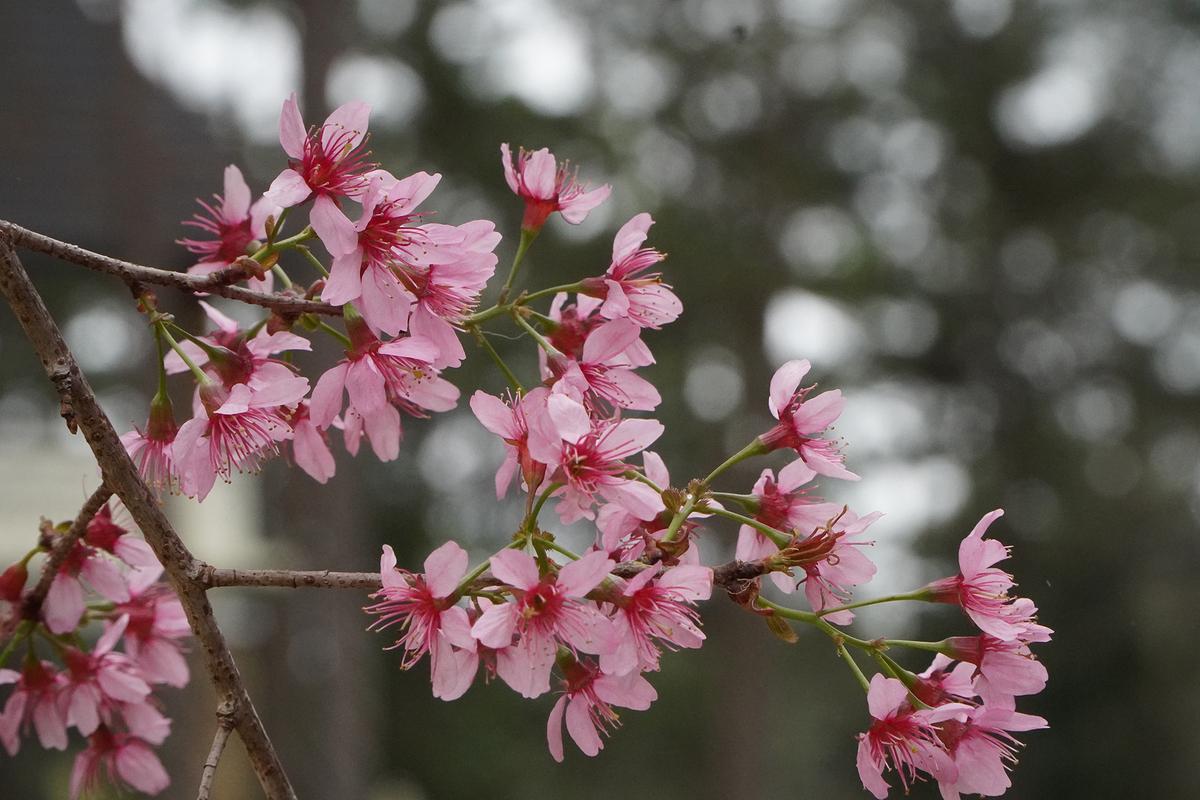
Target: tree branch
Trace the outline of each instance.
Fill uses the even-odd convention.
[[[6,235],[12,244],[50,255],[65,261],[120,278],[131,286],[138,283],[168,286],[193,294],[204,293],[217,295],[290,314],[310,313],[334,316],[341,316],[341,308],[317,301],[279,294],[267,294],[228,284],[230,274],[224,269],[208,275],[194,275],[135,264],[93,252],[72,244],[60,241],[0,219],[0,236]]]
[[[45,370],[54,383],[97,460],[105,482],[122,501],[166,571],[166,575],[184,607],[191,628],[203,650],[208,673],[219,696],[232,707],[235,727],[242,739],[265,795],[271,800],[293,800],[296,796],[251,700],[202,587],[196,583],[198,563],[189,552],[130,459],[44,303],[13,250],[9,237],[12,226],[0,226],[0,292],[10,305]]]
[[[367,572],[301,571],[278,569],[256,569],[250,570],[220,569],[204,564],[197,581],[206,588],[235,587],[262,587],[378,590],[381,586],[380,574]]]
[[[381,587],[381,574],[374,572],[298,571],[282,569],[265,569],[245,570],[216,568],[196,561],[198,565],[195,581],[204,588],[238,587],[266,587],[377,590]],[[735,561],[713,567],[714,585],[732,592],[742,591],[748,582],[766,573],[766,567],[760,562]],[[616,566],[612,573],[625,578],[632,577],[649,566],[639,562],[625,562]],[[473,584],[483,588],[494,584],[494,580],[485,575]]]
[[[203,766],[198,792],[197,800],[209,800],[217,768],[230,735],[234,727],[233,706],[223,702],[216,710],[217,725],[212,746]]]

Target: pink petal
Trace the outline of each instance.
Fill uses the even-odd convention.
[[[293,452],[296,463],[311,477],[318,482],[324,484],[334,475],[336,466],[331,452],[324,438],[310,420],[305,424],[299,424],[294,428],[293,445]]]
[[[318,428],[327,428],[342,409],[342,399],[350,362],[343,361],[334,366],[322,375],[313,391],[309,406],[310,419]]]
[[[553,392],[547,400],[546,409],[555,431],[560,438],[571,443],[576,443],[591,431],[591,420],[584,406],[575,400],[559,392]]]
[[[326,282],[321,295],[322,301],[335,305],[339,305],[356,300],[361,296],[363,289],[362,269],[363,254],[359,247],[350,253],[335,256],[330,269],[330,276]]]
[[[649,213],[643,212],[634,216],[620,228],[614,239],[612,258],[613,263],[617,263],[627,258],[639,249],[647,237],[649,229],[654,223]]]
[[[546,200],[554,198],[556,185],[556,161],[547,148],[542,148],[529,155],[522,171],[524,186],[531,196],[538,199]]]
[[[509,603],[501,603],[484,608],[483,612],[471,628],[471,635],[483,645],[492,649],[509,648],[515,628],[515,617],[517,610],[515,604]]]
[[[608,363],[620,355],[640,336],[641,328],[635,323],[626,319],[615,319],[602,324],[591,332],[584,344],[582,358],[584,362],[601,364]]]
[[[519,193],[519,186],[512,162],[512,157],[508,143],[502,143],[500,147],[502,158],[502,165],[505,179],[510,189],[515,193]],[[561,761],[561,757],[556,760]],[[559,750],[561,754],[561,745]]]
[[[85,609],[83,590],[76,578],[61,572],[54,577],[42,607],[42,619],[53,634],[66,634],[75,630]]]
[[[886,678],[880,673],[876,673],[871,680],[868,695],[868,706],[871,716],[880,720],[886,719],[894,714],[899,707],[905,702],[908,692],[903,683],[896,679]]]
[[[303,155],[304,143],[307,137],[306,130],[298,106],[295,93],[291,93],[283,104],[279,125],[280,143],[285,153],[293,159],[301,159]]]
[[[136,740],[131,740],[117,749],[115,760],[116,771],[123,781],[142,792],[149,794],[158,794],[170,785],[170,779],[164,767],[151,748]]]
[[[481,390],[477,390],[469,401],[469,406],[481,424],[489,431],[503,439],[515,439],[519,437],[520,432],[515,421],[512,409],[500,399],[494,396],[487,394]]]
[[[533,588],[541,582],[536,563],[530,555],[519,550],[505,549],[490,558],[491,572],[496,578],[513,587],[526,590]]]
[[[786,407],[810,368],[810,363],[806,360],[794,360],[785,363],[775,372],[770,383],[769,402],[769,407],[774,417],[778,418],[782,410]]]
[[[222,211],[222,216],[229,222],[240,222],[248,217],[251,201],[251,193],[239,168],[234,165],[228,165],[224,171],[224,191]]]
[[[294,170],[289,168],[284,170],[275,178],[264,196],[272,205],[284,208],[290,208],[303,202],[311,195],[312,191],[304,177]]]
[[[564,759],[564,752],[562,736],[562,726],[564,713],[568,699],[564,694],[555,702],[547,721],[547,736],[548,748],[555,761],[561,763]],[[507,167],[507,156],[505,162]],[[504,145],[506,155],[506,145]]]
[[[794,425],[801,434],[817,433],[825,429],[839,417],[845,405],[845,401],[840,390],[831,390],[820,394],[816,397],[806,401],[801,405],[794,418]]]
[[[310,214],[310,223],[329,252],[335,257],[353,252],[358,246],[359,235],[354,225],[345,215],[331,198],[325,195],[319,195],[314,202]]]
[[[369,415],[362,416],[364,427],[374,453],[382,461],[390,461],[398,458],[401,435],[401,421],[399,412],[392,405],[385,405],[382,409]]]
[[[322,140],[324,144],[343,130],[352,132],[356,134],[350,138],[347,148],[352,149],[361,143],[368,129],[371,106],[361,101],[350,101],[335,109],[326,120],[322,135]]]
[[[591,716],[589,703],[583,695],[577,695],[568,702],[565,717],[567,730],[578,747],[585,755],[594,756],[604,747]]]
[[[604,202],[609,196],[611,192],[611,185],[605,184],[595,189],[579,195],[561,206],[560,210],[563,218],[567,223],[578,224],[584,220],[589,212]]]
[[[467,552],[454,541],[447,541],[428,556],[424,563],[424,573],[427,587],[435,598],[444,598],[453,593],[458,583],[467,572],[469,558]]]
[[[605,553],[600,551],[592,551],[576,561],[572,561],[561,568],[557,580],[557,586],[568,596],[581,598],[602,582],[616,564]]]

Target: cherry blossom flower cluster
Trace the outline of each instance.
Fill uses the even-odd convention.
[[[158,580],[163,570],[145,542],[116,522],[107,503],[90,520],[78,540],[65,537],[65,526],[44,532],[39,546],[0,574],[0,605],[23,620],[0,656],[0,684],[9,688],[0,716],[0,742],[11,757],[17,755],[23,740],[32,736],[45,749],[66,750],[73,727],[88,743],[76,756],[69,791],[74,799],[105,783],[154,795],[169,786],[169,778],[154,750],[168,737],[171,726],[154,691],[157,686],[183,687],[190,678],[182,647],[190,631],[182,606],[168,586]],[[35,613],[28,613],[33,588],[29,564],[34,558],[60,547],[69,547]],[[99,624],[99,637],[91,636]]]
[[[564,760],[563,728],[582,752],[594,757],[621,722],[617,709],[646,710],[658,696],[649,680],[667,652],[700,648],[705,640],[698,604],[724,592],[785,641],[797,642],[796,622],[827,635],[866,694],[871,727],[859,737],[858,770],[865,789],[883,799],[891,771],[905,789],[928,776],[946,796],[1003,794],[1018,744],[1012,734],[1046,726],[1042,718],[1016,711],[1016,698],[1041,692],[1048,675],[1029,647],[1050,639],[1032,600],[1012,595],[1013,577],[996,566],[1009,551],[985,533],[1001,512],[987,514],[960,546],[959,573],[912,592],[865,600],[853,597],[876,573],[867,532],[878,517],[822,498],[818,482],[859,480],[845,464],[845,444],[833,431],[846,403],[841,393],[805,384],[812,365],[800,359],[778,367],[765,394],[773,424],[704,476],[674,483],[663,459],[651,449],[666,429],[653,415],[663,400],[652,380],[654,334],[683,314],[683,304],[659,270],[666,254],[648,244],[653,218],[638,212],[615,231],[610,259],[538,291],[519,288],[520,267],[539,233],[555,214],[575,225],[609,197],[610,186],[591,187],[548,150],[500,149],[504,179],[525,207],[513,261],[492,305],[480,308],[497,267],[501,235],[492,221],[432,222],[429,201],[441,176],[420,171],[399,179],[371,159],[367,105],[348,102],[315,127],[305,128],[294,95],[283,104],[279,134],[287,165],[257,199],[235,165],[224,170],[224,193],[202,203],[181,244],[201,260],[190,269],[215,285],[245,284],[269,310],[273,300],[300,299],[327,303],[325,317],[273,309],[245,327],[209,301],[200,300],[212,330],[188,332],[147,293],[138,299],[159,344],[159,384],[145,425],[122,439],[148,484],[203,500],[217,483],[283,455],[321,484],[335,477],[334,437],[354,456],[365,438],[379,460],[399,457],[403,417],[422,418],[457,407],[462,391],[445,375],[468,357],[463,338],[478,344],[511,386],[503,396],[475,390],[467,403],[482,427],[498,438],[504,453],[494,479],[498,501],[516,489],[525,509],[518,529],[494,532],[505,546],[476,563],[452,540],[432,551],[419,573],[400,568],[392,547],[383,547],[379,588],[366,608],[372,630],[391,633],[401,666],[408,670],[429,656],[433,696],[449,701],[463,696],[482,673],[530,699],[555,692],[546,727],[551,757]],[[59,728],[74,724],[93,739],[77,767],[76,791],[105,768],[114,779],[150,793],[163,788],[151,764],[154,736],[129,716],[135,688],[187,680],[177,645],[186,628],[178,614],[147,642],[145,612],[131,610],[145,595],[171,601],[111,567],[108,553],[132,566],[131,575],[153,575],[153,558],[116,535],[108,545],[87,541],[97,555],[67,560],[72,576],[48,595],[43,626],[52,642],[72,634],[84,613],[79,577],[107,599],[105,635],[87,658],[126,678],[122,697],[89,689],[92,717],[59,700],[73,667],[55,672],[32,654],[3,719],[6,732],[30,718],[48,747],[65,741]],[[851,636],[856,609],[887,602],[957,604],[977,632],[932,642]],[[491,344],[492,324],[504,324],[537,349],[537,370],[524,382]],[[318,336],[334,340],[342,355],[319,375],[305,376],[292,359]],[[549,504],[562,525],[585,522],[591,532],[585,551],[575,554],[556,539],[541,516]],[[192,417],[178,425],[166,385],[169,374],[192,377]],[[704,564],[696,541],[724,528],[733,561]],[[892,656],[901,649],[936,653],[932,666],[918,675]],[[733,468],[754,459],[765,463],[752,485],[726,486]],[[863,654],[881,670],[868,680],[859,662]],[[284,229],[306,211],[307,223],[289,236]],[[794,594],[804,609],[780,604]],[[125,656],[112,649],[123,636]]]

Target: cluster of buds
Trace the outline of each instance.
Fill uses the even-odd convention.
[[[39,546],[0,575],[0,599],[14,633],[0,656],[0,685],[12,686],[0,714],[0,743],[14,756],[31,731],[44,749],[66,750],[71,727],[87,740],[87,746],[76,757],[69,790],[74,799],[103,781],[155,795],[169,785],[169,777],[154,751],[169,735],[171,725],[154,693],[157,686],[183,687],[190,677],[181,646],[190,632],[182,607],[169,586],[159,581],[162,569],[144,541],[115,521],[107,503],[87,523],[81,537],[69,537],[65,526],[45,526]],[[67,547],[43,600],[38,602],[28,566],[35,557]],[[91,636],[96,625],[101,626],[98,637]],[[10,658],[19,669],[7,668]]]
[[[704,476],[674,487],[663,459],[649,448],[666,430],[652,415],[663,399],[645,372],[656,360],[644,337],[679,318],[684,306],[658,270],[666,254],[646,244],[654,220],[638,212],[615,232],[611,259],[575,282],[512,295],[521,262],[553,214],[576,225],[609,196],[609,186],[590,188],[547,150],[501,149],[504,179],[525,205],[518,246],[495,305],[479,311],[480,299],[496,269],[500,235],[491,221],[432,224],[420,210],[441,178],[421,171],[399,179],[370,160],[367,105],[348,102],[317,127],[305,128],[293,95],[284,103],[279,134],[288,165],[256,201],[236,166],[225,171],[225,190],[188,222],[196,237],[182,240],[212,284],[246,282],[264,298],[323,300],[335,322],[275,311],[247,328],[201,300],[214,330],[193,335],[142,297],[160,349],[160,380],[145,429],[127,433],[124,442],[148,483],[202,499],[223,479],[284,453],[319,483],[335,476],[329,432],[340,429],[346,451],[356,455],[364,435],[381,461],[399,456],[402,414],[419,418],[456,407],[461,391],[442,375],[467,357],[460,336],[474,337],[512,386],[503,397],[476,390],[468,402],[478,421],[502,442],[505,454],[494,479],[498,499],[519,487],[525,514],[505,547],[472,567],[467,552],[451,540],[432,551],[420,573],[401,569],[390,546],[381,556],[381,587],[367,607],[372,630],[391,630],[405,670],[429,656],[433,695],[448,701],[464,695],[481,672],[531,699],[559,689],[546,726],[550,754],[563,761],[563,725],[582,753],[596,755],[619,722],[618,708],[645,711],[657,696],[649,680],[667,651],[699,648],[705,640],[697,607],[719,587],[787,642],[799,640],[792,623],[804,622],[828,636],[866,694],[872,725],[859,739],[858,769],[864,786],[879,799],[888,794],[884,773],[893,770],[904,787],[929,775],[947,796],[1004,793],[1017,744],[1012,733],[1045,726],[1044,719],[1015,711],[1015,698],[1040,692],[1048,676],[1029,645],[1050,640],[1031,600],[1010,595],[1014,579],[995,566],[1009,551],[983,534],[1001,512],[987,514],[959,548],[960,574],[906,594],[856,601],[852,595],[876,575],[865,533],[880,514],[861,513],[818,496],[816,480],[857,480],[832,429],[846,404],[841,393],[803,385],[811,364],[799,359],[778,367],[765,394],[775,424]],[[147,793],[166,785],[150,749],[166,728],[143,711],[150,684],[187,680],[177,643],[185,628],[176,602],[149,585],[158,575],[152,559],[117,535],[96,535],[63,563],[70,577],[53,582],[39,627],[66,654],[85,610],[79,578],[109,600],[86,616],[108,620],[99,645],[54,667],[30,653],[23,673],[0,673],[19,685],[0,720],[6,746],[23,720],[31,720],[47,747],[65,743],[66,724],[92,737],[76,768],[75,790],[103,771]],[[846,629],[863,606],[900,601],[958,604],[979,633],[932,642],[854,637]],[[538,349],[538,370],[528,388],[490,344],[484,324],[507,320]],[[584,553],[572,553],[544,529],[539,516],[551,500],[561,523],[591,522],[594,536]],[[292,363],[292,353],[313,349],[310,335],[329,335],[344,355],[312,382]],[[736,532],[735,562],[704,566],[695,540],[719,522]],[[193,418],[176,425],[165,377],[179,372],[194,378]],[[775,459],[746,492],[717,490],[729,469],[750,459]],[[900,647],[938,654],[925,673],[910,672],[888,653]],[[116,691],[97,678],[86,690],[66,691],[74,674],[123,676]],[[308,225],[286,238],[282,227],[300,207],[308,207]],[[285,271],[284,255],[315,271],[306,283]],[[850,649],[867,655],[882,670],[868,680]],[[789,608],[769,598],[802,593],[808,608]],[[125,579],[104,560],[111,554],[135,567]],[[25,577],[5,574],[0,583],[7,596]],[[329,259],[309,251],[309,241],[320,241]]]

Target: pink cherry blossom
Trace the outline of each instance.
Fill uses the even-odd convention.
[[[313,423],[310,414],[308,401],[302,401],[291,414],[289,421],[293,434],[291,441],[293,459],[297,465],[316,481],[324,485],[335,473],[336,465],[323,430]]]
[[[86,525],[83,540],[88,545],[111,554],[132,567],[158,567],[159,561],[145,540],[129,535],[129,531],[114,521],[112,508],[106,503]]]
[[[939,652],[934,658],[929,668],[919,674],[916,686],[912,688],[913,693],[923,702],[930,706],[937,706],[949,702],[972,702],[977,696],[973,682],[974,666],[964,662],[958,662]]]
[[[607,319],[627,318],[641,327],[657,329],[677,319],[682,312],[682,304],[679,299],[663,281],[660,273],[643,274],[665,258],[664,254],[652,248],[641,247],[653,222],[649,214],[640,213],[627,222],[616,234],[611,264],[603,277],[585,279],[583,293],[605,300],[598,311]]]
[[[1009,557],[1009,548],[997,541],[983,538],[990,525],[1004,513],[998,509],[985,515],[961,543],[959,549],[960,575],[939,580],[925,587],[931,601],[960,605],[973,622],[985,633],[1004,641],[1018,640],[1030,622],[1030,606],[1013,603],[1007,593],[1015,584],[1013,576],[991,565]]]
[[[524,552],[507,549],[490,558],[494,577],[515,590],[514,601],[487,607],[471,629],[471,635],[482,644],[497,650],[497,672],[506,683],[524,697],[536,697],[549,690],[549,677],[560,643],[570,649],[595,654],[606,652],[615,646],[611,624],[585,596],[604,580],[615,564],[602,553],[594,552],[564,566],[556,573],[540,575],[535,560]],[[513,644],[514,634],[520,638]]]
[[[572,224],[581,223],[591,211],[606,200],[612,190],[608,183],[589,191],[586,184],[579,184],[567,161],[558,166],[553,155],[545,148],[530,152],[520,148],[514,162],[508,145],[501,144],[502,163],[506,180],[511,190],[525,201],[522,230],[538,232],[552,213],[558,211],[566,221]]]
[[[900,681],[877,673],[871,680],[868,695],[868,706],[873,721],[868,730],[858,736],[857,767],[863,786],[879,800],[888,797],[889,786],[882,774],[888,768],[895,770],[906,792],[913,783],[922,778],[917,771],[926,773],[940,782],[953,782],[959,777],[954,762],[938,737],[936,723],[970,711],[972,707],[959,703],[947,704],[934,709],[914,710],[908,700],[908,691]]]
[[[144,431],[136,429],[123,434],[120,439],[127,453],[136,466],[143,480],[152,488],[172,491],[178,488],[178,475],[172,450],[174,441],[178,431],[169,399],[161,403],[157,397],[152,401],[148,421]]]
[[[408,326],[411,332],[429,337],[437,343],[440,354],[434,365],[440,369],[459,366],[466,356],[458,336],[458,325],[477,307],[480,295],[495,271],[497,257],[493,252],[501,238],[490,221],[478,220],[459,226],[429,224],[422,227],[424,234],[434,246],[432,254],[422,262],[394,262],[394,270],[417,302]]]
[[[113,733],[101,726],[89,739],[88,747],[77,755],[72,771],[70,783],[70,798],[74,800],[98,787],[102,773],[109,783],[119,789],[129,788],[147,794],[157,794],[170,786],[170,779],[161,762],[151,746],[145,741],[129,734]]]
[[[193,342],[185,340],[178,345],[194,363],[204,368],[205,372],[215,379],[220,380],[228,390],[241,382],[253,389],[261,389],[275,383],[295,377],[295,367],[271,356],[281,352],[311,350],[311,341],[288,331],[269,332],[263,327],[251,338],[235,321],[207,302],[198,301],[206,315],[217,329],[200,339],[208,344],[214,355]],[[189,368],[178,353],[172,350],[164,358],[163,363],[168,375],[186,372]]]
[[[543,480],[547,466],[533,457],[529,444],[531,429],[544,440],[552,440],[557,436],[550,426],[546,407],[549,391],[543,387],[538,387],[516,398],[506,400],[478,391],[471,397],[470,406],[477,419],[490,432],[500,437],[504,443],[506,455],[495,477],[497,499],[505,497],[515,475],[520,475],[528,492],[535,492]]]
[[[1012,785],[1007,772],[1017,763],[1016,753],[1020,744],[1011,733],[1047,728],[1047,721],[1041,717],[1016,712],[1007,708],[996,708],[985,705],[971,710],[954,719],[947,720],[940,725],[938,735],[953,758],[957,773],[955,778],[938,780],[943,800],[958,800],[962,793],[991,797],[1003,795]]]
[[[826,391],[808,400],[808,395],[813,387],[800,388],[800,384],[810,367],[808,360],[794,360],[784,364],[775,373],[770,384],[769,407],[772,414],[780,423],[759,438],[768,450],[787,448],[795,450],[807,465],[819,474],[841,479],[858,480],[858,476],[845,468],[835,442],[821,436],[840,415],[845,403],[840,390]]]
[[[200,387],[204,414],[185,422],[180,428],[172,448],[172,455],[178,467],[182,492],[201,500],[211,491],[217,476],[229,481],[232,471],[256,471],[263,459],[277,454],[280,443],[292,437],[292,430],[287,420],[286,407],[296,405],[308,391],[308,379],[301,377],[288,377],[254,390],[245,384],[236,384],[229,390],[212,383]]]
[[[91,735],[101,723],[102,713],[120,703],[139,704],[144,701],[151,690],[134,663],[124,654],[112,650],[126,629],[129,617],[123,616],[107,628],[90,653],[71,647],[64,648],[64,658],[67,668],[58,701],[68,725],[73,725],[85,736]]]
[[[353,222],[330,200],[319,200],[314,206],[311,217],[313,227],[334,259],[320,299],[333,304],[356,303],[365,319],[376,329],[394,335],[405,329],[415,297],[393,269],[394,263],[426,267],[439,257],[440,245],[420,224],[420,216],[414,209],[433,192],[441,176],[419,172],[400,181],[382,171],[371,175],[361,198],[362,210],[357,222]]]
[[[280,118],[280,144],[289,158],[288,167],[276,177],[265,196],[271,202],[283,208],[295,206],[312,196],[332,202],[331,198],[344,197],[357,198],[366,188],[367,180],[366,173],[377,165],[368,161],[369,155],[366,145],[370,106],[356,100],[342,105],[329,115],[323,125],[306,130],[293,92],[284,102]]]
[[[711,596],[713,572],[711,568],[695,565],[682,565],[668,568],[660,574],[657,567],[647,568],[628,581],[613,600],[616,610],[612,619],[618,645],[613,652],[601,655],[601,667],[606,674],[624,674],[633,671],[656,671],[659,667],[659,650],[656,641],[672,651],[678,648],[698,649],[705,639],[694,604]]]
[[[41,608],[41,616],[48,629],[57,634],[66,634],[75,630],[85,609],[84,589],[81,579],[102,596],[115,602],[124,602],[130,597],[125,574],[117,561],[81,541],[76,541],[59,567]],[[139,560],[147,562],[143,553]]]
[[[177,688],[186,685],[189,679],[188,667],[182,653],[182,640],[190,635],[190,629],[184,609],[172,590],[166,584],[156,582],[162,572],[160,568],[132,570],[129,582],[130,598],[128,602],[117,604],[113,612],[115,620],[128,616],[124,636],[124,648],[147,682],[166,684]],[[118,623],[110,622],[106,624],[106,632]]]
[[[266,238],[265,223],[269,215],[278,218],[281,208],[264,196],[251,204],[251,193],[238,166],[228,165],[224,172],[224,195],[214,195],[212,204],[198,198],[202,210],[183,223],[207,235],[207,238],[182,238],[177,242],[201,258],[200,262],[189,269],[189,273],[203,275],[227,267],[240,257],[248,254],[248,247],[254,241]],[[273,285],[271,273],[267,272],[262,279],[250,279],[250,287],[258,290],[270,292]]]
[[[782,532],[798,531],[801,535],[813,532],[837,515],[842,507],[837,504],[824,502],[812,497],[802,487],[813,479],[817,473],[801,460],[796,460],[781,470],[777,481],[773,470],[764,469],[751,491],[759,504],[753,518]],[[735,554],[738,560],[751,561],[775,554],[778,550],[777,546],[763,534],[749,525],[742,525],[739,531]],[[772,572],[771,579],[783,592],[790,593],[796,589],[796,579],[783,572]]]
[[[546,337],[557,350],[571,360],[581,361],[585,343],[594,329],[607,322],[606,318],[598,312],[603,302],[599,299],[583,294],[576,295],[574,302],[568,303],[568,294],[558,292],[552,300],[548,316],[553,323],[546,332]],[[641,367],[656,363],[652,353],[639,336],[633,339],[623,354],[626,361],[633,367]],[[556,377],[551,370],[545,352],[539,349],[539,365],[543,379],[552,381]]]
[[[62,750],[67,746],[66,719],[59,702],[59,694],[66,680],[54,664],[47,661],[27,660],[22,670],[0,669],[0,685],[16,684],[0,713],[0,740],[10,756],[15,756],[19,750],[21,732],[32,724],[42,748]]]
[[[640,335],[641,328],[629,319],[614,319],[598,326],[589,333],[584,343],[580,359],[563,362],[553,358],[549,364],[550,373],[574,393],[587,398],[591,402],[597,397],[616,407],[634,410],[654,410],[661,402],[661,396],[652,384],[635,373],[627,352]]]
[[[563,668],[566,678],[563,683],[564,693],[553,706],[547,722],[547,741],[552,758],[561,763],[564,759],[562,728],[564,720],[571,738],[585,755],[595,757],[604,746],[600,733],[607,735],[620,724],[619,716],[611,707],[617,706],[634,710],[647,710],[658,694],[645,678],[636,672],[618,676],[603,674],[592,665],[571,659]]]
[[[433,364],[438,352],[436,345],[425,336],[409,336],[381,342],[359,319],[347,323],[354,345],[345,358],[321,376],[310,400],[310,418],[318,428],[328,427],[342,410],[344,396],[348,395],[350,408],[345,421],[348,450],[351,438],[360,435],[364,427],[378,456],[385,461],[385,455],[395,458],[402,426],[396,407],[413,417],[426,418],[429,412],[442,412],[456,407],[459,395],[458,389],[441,377]]]
[[[403,650],[402,668],[408,669],[415,665],[425,653],[430,653],[433,696],[446,700],[458,699],[469,687],[477,670],[478,656],[466,610],[452,603],[452,598],[468,567],[468,555],[456,542],[448,541],[429,555],[424,564],[425,574],[416,574],[397,568],[395,554],[390,546],[384,545],[381,566],[382,589],[371,596],[379,601],[364,610],[380,618],[369,627],[378,632],[398,624],[402,634],[392,647]]]
[[[975,666],[978,677],[975,685],[978,692],[987,700],[993,703],[1000,699],[1036,694],[1044,689],[1048,680],[1048,671],[1042,663],[1035,659],[1026,642],[1018,640],[1006,641],[984,634],[976,637],[953,637],[947,640],[948,653],[954,658]]]
[[[803,581],[806,598],[814,611],[821,611],[848,602],[852,588],[870,581],[876,573],[876,566],[861,550],[875,543],[857,538],[881,515],[877,512],[861,517],[850,510],[846,510],[825,527],[796,542],[796,553],[787,559],[806,574]],[[835,624],[849,624],[854,618],[853,612],[846,610],[824,614],[824,619]]]
[[[556,494],[560,499],[557,510],[563,522],[568,523],[581,518],[595,518],[591,507],[601,498],[619,505],[639,519],[646,520],[655,519],[662,507],[661,497],[653,489],[625,475],[630,467],[623,460],[639,452],[654,442],[665,430],[661,422],[647,419],[591,420],[582,405],[561,394],[551,394],[546,408],[557,435],[553,444],[531,440],[534,458],[552,465],[553,478],[566,484]]]

